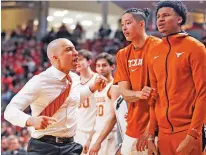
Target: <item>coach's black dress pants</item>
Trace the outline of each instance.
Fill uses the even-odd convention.
[[[51,141],[43,141],[38,139],[32,138],[31,138],[28,144],[27,151],[28,151],[28,155],[80,155],[82,151],[82,147],[80,144],[73,142],[75,141],[70,142],[58,143]]]

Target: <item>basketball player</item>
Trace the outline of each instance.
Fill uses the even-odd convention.
[[[152,90],[149,86],[150,86],[148,71],[148,64],[147,56],[150,51],[156,44],[160,42],[160,39],[152,36],[148,36],[145,31],[146,26],[149,13],[148,9],[143,9],[131,8],[126,10],[122,17],[122,29],[123,33],[128,41],[131,41],[131,44],[124,48],[118,51],[116,58],[117,65],[117,69],[115,74],[114,83],[119,85],[121,93],[128,104],[127,127],[122,146],[121,151],[122,155],[138,155],[147,154],[147,151],[144,150],[147,145],[148,134],[149,120],[149,106],[148,101],[150,94]]]
[[[100,74],[107,78],[108,81],[106,86],[103,90],[99,92],[95,92],[94,96],[95,98],[97,109],[97,114],[95,122],[94,130],[93,134],[91,134],[87,142],[87,147],[86,145],[87,149],[87,152],[91,142],[91,146],[93,146],[97,140],[109,117],[112,109],[110,105],[112,101],[113,103],[119,96],[120,95],[114,91],[116,90],[110,87],[114,84],[113,83],[112,71],[115,67],[115,61],[112,55],[106,53],[102,53],[97,56],[96,61],[96,72]],[[111,154],[111,155],[115,154],[116,142],[116,128],[113,128],[112,132],[108,135],[102,143],[102,146],[98,153],[98,155],[107,155]],[[91,155],[95,153],[91,150],[90,149],[89,154]],[[116,123],[115,121],[114,124]]]
[[[78,109],[77,130],[75,137],[75,141],[83,146],[84,146],[86,142],[89,137],[90,132],[94,131],[93,130],[94,125],[96,116],[96,106],[93,95],[91,95],[91,96],[81,103]],[[92,54],[90,51],[86,50],[80,50],[78,53],[78,59],[77,72],[81,73],[80,74],[81,86],[93,84],[95,80],[97,75],[97,74],[92,71],[90,66],[92,63]],[[84,149],[82,153],[83,155],[84,153]]]
[[[126,128],[126,123],[125,116],[127,115],[128,111],[127,107],[127,103],[124,101],[122,96],[119,96],[117,100],[115,102],[115,99],[116,97],[112,97],[112,102],[111,100],[110,105],[111,110],[110,112],[110,116],[105,124],[105,125],[97,139],[95,143],[91,146],[90,151],[90,155],[94,155],[98,153],[101,148],[102,144],[102,143],[107,137],[110,133],[114,127],[117,122],[117,143],[116,154],[114,155],[121,155],[120,150],[121,145]],[[116,85],[112,85],[111,90],[109,93],[113,96],[113,94],[117,96],[120,94],[119,91],[119,87]]]
[[[151,87],[157,90],[158,94],[156,98],[156,102],[151,104],[151,113],[150,118],[151,122],[150,129],[151,139],[148,143],[149,150],[149,154],[157,154],[157,150],[151,142],[154,135],[154,131],[158,126],[159,130],[158,137],[158,147],[161,155],[201,155],[202,151],[202,128],[206,111],[206,50],[204,44],[203,44],[183,31],[181,27],[186,23],[187,13],[186,7],[180,0],[169,0],[167,1],[160,1],[156,7],[157,25],[159,32],[163,34],[162,41],[152,51],[149,60],[149,68]]]

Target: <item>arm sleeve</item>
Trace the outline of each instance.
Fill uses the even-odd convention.
[[[197,96],[195,104],[194,113],[193,111],[192,121],[190,125],[190,127],[188,131],[188,134],[196,138],[200,136],[201,135],[202,125],[203,127],[204,116],[206,112],[206,51],[204,45],[201,44],[192,49],[193,50],[190,54],[190,56],[189,58],[191,66],[193,79],[195,86]]]
[[[155,108],[156,98],[158,97],[157,94],[157,82],[155,74],[153,70],[153,68],[151,58],[152,58],[150,55],[148,63],[149,72],[149,75],[151,87],[152,88],[154,89],[151,94],[151,97],[149,98],[150,112],[150,118],[149,133],[150,134],[154,135],[158,125],[155,112]]]
[[[37,99],[41,92],[40,82],[37,77],[38,76],[34,76],[33,78],[29,80],[25,86],[16,94],[6,108],[4,115],[5,119],[11,123],[11,124],[22,127],[25,127],[27,119],[31,116],[23,112],[27,107]]]
[[[117,84],[117,83],[122,81],[126,81],[130,82],[128,69],[127,68],[127,57],[123,50],[121,50],[117,53],[116,60],[116,70],[114,78],[114,82],[112,83]]]

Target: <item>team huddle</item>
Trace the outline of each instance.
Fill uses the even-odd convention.
[[[52,67],[31,79],[26,85],[12,100],[5,112],[5,118],[14,125],[23,126],[34,127],[32,138],[28,146],[28,150],[29,154],[38,155],[62,155],[66,154],[77,155],[154,155],[201,155],[203,150],[202,146],[202,128],[206,120],[206,53],[205,46],[182,30],[181,26],[186,23],[187,9],[181,1],[160,1],[156,7],[157,27],[160,33],[163,35],[162,39],[152,36],[147,35],[146,30],[147,22],[150,13],[148,9],[143,9],[131,8],[125,11],[121,19],[122,31],[127,41],[132,43],[117,52],[116,58],[110,54],[106,53],[102,53],[96,56],[94,61],[91,51],[85,50],[76,51],[74,46],[69,40],[61,38],[53,41],[48,45],[47,54],[50,60]],[[32,116],[26,115],[22,111],[31,104]],[[54,113],[39,115],[46,109],[53,109]],[[92,71],[91,66],[94,62],[96,72]],[[60,92],[64,99],[58,96]],[[55,92],[50,89],[55,88]],[[73,70],[79,74],[74,73]]]

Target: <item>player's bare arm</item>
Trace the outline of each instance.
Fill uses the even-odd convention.
[[[86,143],[83,147],[83,151],[81,151],[85,154],[87,154],[89,150],[91,141],[93,136],[95,132],[93,129],[90,133]]]
[[[152,89],[150,87],[146,86],[141,90],[140,91],[136,91],[132,90],[131,85],[130,83],[126,81],[123,81],[118,83],[120,90],[121,94],[123,95],[124,99],[127,103],[134,102],[135,102],[141,99],[148,99],[152,91]]]
[[[111,106],[110,111],[110,116],[107,121],[105,125],[104,130],[101,131],[101,133],[97,139],[96,143],[91,147],[89,155],[92,155],[97,154],[101,147],[101,144],[106,138],[112,130],[113,129],[115,125],[117,120],[116,121],[116,117],[114,109],[114,103],[119,96],[120,96],[119,87],[116,85],[112,85],[109,91],[109,95],[111,96],[111,100],[110,105]]]

